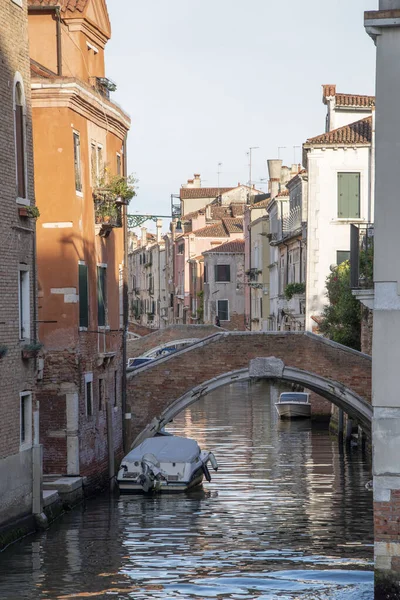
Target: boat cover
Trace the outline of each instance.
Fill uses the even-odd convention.
[[[285,402],[283,403],[290,402],[295,402],[308,403],[308,399],[309,397],[308,393],[298,392],[285,392],[280,395],[279,403],[280,402]]]
[[[153,454],[157,458],[159,462],[193,462],[198,456],[200,452],[200,448],[195,440],[172,435],[170,436],[165,436],[149,438],[133,449],[125,456],[122,462],[130,462],[140,461],[145,454]]]

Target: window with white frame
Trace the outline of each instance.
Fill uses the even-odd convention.
[[[218,300],[217,303],[217,316],[219,317],[220,321],[228,321],[230,320],[229,315],[229,301],[227,300]]]
[[[92,141],[91,146],[91,167],[92,185],[93,187],[98,186],[104,174],[103,146]]]
[[[17,192],[17,197],[22,200],[27,198],[27,168],[26,145],[26,105],[23,81],[21,75],[17,73],[14,80],[14,125],[15,147],[16,182]]]
[[[28,391],[26,392],[21,392],[20,395],[20,450],[24,450],[29,449],[32,445],[32,393]]]
[[[87,416],[93,416],[93,373],[87,373],[84,375],[85,401],[85,408]]]
[[[74,130],[73,135],[73,139],[74,161],[75,183],[75,189],[78,194],[82,194],[82,183],[81,162],[80,139],[80,134]]]
[[[19,310],[19,338],[22,340],[30,338],[30,284],[29,271],[27,265],[20,264],[18,274],[18,288]]]

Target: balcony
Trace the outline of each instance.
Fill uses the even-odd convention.
[[[249,281],[257,281],[258,279],[258,275],[261,274],[262,274],[262,270],[260,270],[256,268],[252,268],[248,270],[247,269],[246,274],[247,276]]]
[[[101,226],[100,235],[107,237],[112,228],[118,228],[122,227],[122,217],[121,204],[115,201],[115,199],[107,190],[103,191],[98,189],[93,194],[95,213],[95,224]]]
[[[110,92],[116,91],[117,87],[115,83],[111,80],[105,77],[90,77],[90,83],[93,88],[102,96],[107,99],[110,99]]]

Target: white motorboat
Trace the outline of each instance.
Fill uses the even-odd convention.
[[[302,392],[285,392],[280,395],[279,400],[275,405],[280,418],[285,418],[289,419],[296,418],[311,418],[311,405],[309,397],[311,394]]]
[[[201,483],[204,476],[209,482],[211,478],[207,464],[210,463],[216,472],[218,468],[218,464],[212,452],[202,451],[195,440],[172,435],[163,435],[147,439],[128,453],[122,461],[117,477],[120,493],[182,492],[193,488]]]

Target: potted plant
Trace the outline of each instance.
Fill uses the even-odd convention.
[[[120,204],[129,204],[129,202],[136,194],[135,185],[137,181],[132,174],[126,177],[119,175],[109,175],[106,167],[103,176],[100,180],[98,185],[93,192],[95,199],[103,199],[107,198],[109,201]]]
[[[22,354],[22,358],[25,359],[35,358],[43,347],[43,344],[39,342],[32,342],[24,345],[21,352]]]
[[[0,359],[1,359],[6,356],[6,355],[8,352],[8,347],[4,345],[0,345]]]
[[[38,208],[36,206],[32,206],[28,205],[30,206],[23,206],[19,207],[19,215],[20,217],[29,218],[37,218],[40,216],[40,212]]]

